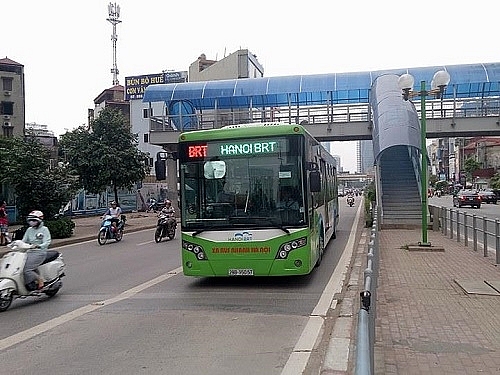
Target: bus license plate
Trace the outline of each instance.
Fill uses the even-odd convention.
[[[229,276],[253,276],[254,274],[253,269],[229,269]]]

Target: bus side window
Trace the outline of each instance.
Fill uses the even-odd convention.
[[[310,189],[311,192],[320,192],[321,190],[321,179],[319,171],[311,171],[309,175],[309,179]]]

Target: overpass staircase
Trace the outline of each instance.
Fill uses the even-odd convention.
[[[386,228],[409,228],[420,227],[421,223],[421,216],[420,179],[418,174],[416,173],[419,169],[415,167],[416,155],[412,156],[411,148],[407,146],[402,145],[389,148],[381,156],[379,167],[381,189],[382,215],[382,225]]]

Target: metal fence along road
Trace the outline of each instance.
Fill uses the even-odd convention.
[[[434,230],[440,230],[443,234],[451,239],[456,238],[457,242],[463,242],[466,247],[472,245],[475,252],[481,247],[482,248],[484,257],[488,257],[491,253],[495,253],[495,263],[500,265],[500,219],[496,218],[494,219],[470,213],[456,209],[429,205]]]

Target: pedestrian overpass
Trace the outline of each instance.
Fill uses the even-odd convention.
[[[322,141],[373,140],[376,170],[377,194],[385,222],[400,222],[404,218],[418,223],[421,219],[419,183],[420,125],[418,121],[422,109],[418,100],[413,104],[402,99],[401,91],[397,85],[397,77],[406,73],[413,75],[416,83],[431,79],[435,72],[445,69],[452,79],[440,99],[427,98],[425,110],[427,119],[426,134],[427,138],[459,137],[485,135],[500,135],[500,63],[489,63],[401,69],[351,73],[337,73],[300,76],[270,77],[153,85],[147,87],[143,99],[150,107],[150,143],[160,145],[167,151],[175,151],[179,132],[215,128],[240,123],[273,121],[305,125],[311,134]],[[408,204],[409,200],[417,203],[413,209]]]

